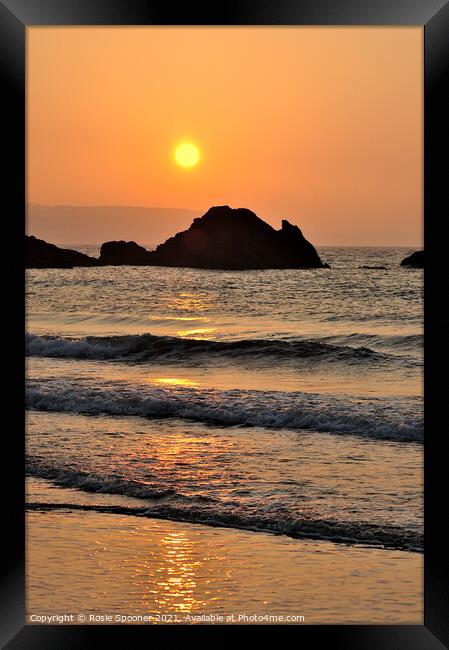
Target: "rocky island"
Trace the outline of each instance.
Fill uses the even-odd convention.
[[[99,266],[99,261],[95,258],[84,254],[74,250],[60,248],[55,245],[35,237],[25,235],[25,264],[26,268],[72,268],[76,266],[86,267],[95,266]]]
[[[401,261],[400,266],[408,267],[413,268],[419,268],[424,269],[424,250],[421,251],[417,251],[413,253],[409,256],[405,258]]]
[[[153,263],[162,266],[181,266],[201,268],[233,270],[258,269],[321,268],[325,267],[312,244],[305,239],[299,228],[283,219],[281,230],[276,230],[257,216],[254,212],[243,208],[233,209],[228,206],[211,207],[204,216],[194,220],[189,229],[176,235],[157,247],[152,254]]]
[[[149,251],[135,242],[117,241],[105,242],[101,247],[99,260],[73,251],[66,250],[28,236],[27,266],[40,267],[53,266],[134,265],[180,267],[225,270],[329,268],[320,258],[315,248],[303,235],[298,227],[283,219],[281,229],[277,230],[257,216],[254,212],[244,208],[233,209],[228,206],[211,207],[202,217],[196,218],[188,229],[168,239],[153,251]]]
[[[101,244],[99,261],[101,265],[112,265],[116,266],[123,265],[151,265],[151,253],[144,248],[133,241],[127,242],[122,240],[120,241],[112,241]]]

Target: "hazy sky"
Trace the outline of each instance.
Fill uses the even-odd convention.
[[[27,202],[33,204],[87,206],[141,206],[192,209],[201,215],[212,205],[246,206],[278,228],[283,217],[300,226],[314,244],[422,245],[423,85],[423,33],[421,28],[181,28],[33,28],[27,29],[28,80],[27,85]],[[184,139],[195,143],[201,151],[200,164],[188,170],[174,162],[174,147]],[[148,215],[148,228],[143,228],[141,241],[160,241],[162,233]],[[89,220],[80,219],[79,241],[90,242]],[[122,219],[126,238],[126,218],[115,210],[110,219]],[[29,231],[40,228],[31,211]]]

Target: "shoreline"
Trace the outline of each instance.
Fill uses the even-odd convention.
[[[331,624],[423,624],[423,556],[412,552],[349,546],[328,541],[297,540],[284,536],[183,522],[91,511],[79,511],[67,509],[50,512],[27,511],[26,615],[28,624],[54,624],[55,620],[31,620],[31,617],[45,617],[61,615],[104,616],[105,620],[94,620],[91,624],[189,624],[193,623],[212,624]],[[239,620],[241,615],[262,617],[261,620]],[[119,615],[125,619],[112,621],[106,617]],[[147,620],[129,620],[127,616],[151,618]],[[48,566],[56,568],[48,573]],[[291,620],[302,616],[304,620]]]
[[[132,507],[122,505],[90,503],[71,503],[27,502],[24,509],[29,512],[47,512],[70,511],[90,512],[134,517],[179,523],[190,524],[215,528],[287,537],[294,540],[302,541],[307,540],[328,542],[335,544],[369,549],[415,553],[423,555],[424,551],[422,547],[414,547],[404,548],[392,544],[388,545],[380,542],[376,543],[370,540],[363,540],[335,534],[327,536],[310,531],[300,531],[290,532],[248,525],[242,526],[227,521],[213,520],[209,518],[201,519],[189,519],[181,516],[165,515],[160,512],[152,514],[148,506]]]

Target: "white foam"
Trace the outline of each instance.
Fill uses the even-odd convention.
[[[295,392],[244,390],[223,390],[183,387],[159,387],[122,381],[111,381],[99,385],[91,379],[29,380],[26,395],[26,402],[29,409],[158,418],[180,418],[224,426],[255,426],[350,434],[381,440],[422,442],[423,436],[422,400],[418,397],[372,398],[347,398],[335,395]]]

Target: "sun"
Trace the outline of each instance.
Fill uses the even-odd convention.
[[[194,144],[187,142],[183,142],[176,147],[175,152],[175,159],[178,164],[183,167],[192,167],[196,165],[199,161],[200,157],[200,152],[198,148]]]

